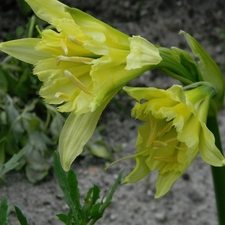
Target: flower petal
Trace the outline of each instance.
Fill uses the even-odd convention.
[[[142,100],[140,99],[149,100],[153,98],[162,98],[166,97],[166,93],[165,90],[161,90],[153,87],[149,88],[145,88],[133,87],[126,86],[122,88],[124,89],[123,90],[128,93],[127,94],[138,101]]]
[[[69,116],[64,125],[60,135],[59,142],[59,150],[61,161],[62,166],[65,171],[69,170],[72,162],[74,161],[76,157],[82,153],[84,145],[86,144],[92,135],[95,129],[100,116],[103,110],[103,107],[99,107],[95,112],[91,113],[91,112],[80,115],[75,114],[72,112]]]
[[[76,157],[82,153],[84,145],[88,142],[94,132],[100,116],[101,116],[102,112],[108,103],[116,93],[117,92],[115,92],[105,98],[101,105],[93,112],[90,112],[82,114],[76,114],[72,112],[67,119],[64,125],[59,138],[59,146],[58,148],[61,160],[61,163],[64,170],[67,171],[69,170],[72,163],[75,159]]]
[[[49,55],[44,52],[41,52],[36,50],[36,46],[40,41],[42,39],[34,38],[25,38],[27,39],[22,39],[5,42],[0,43],[0,50],[18,59],[27,63],[34,64],[35,64],[41,60],[45,59],[49,57]]]
[[[150,170],[145,162],[146,158],[145,156],[139,156],[135,158],[136,160],[136,166],[132,172],[127,176],[125,178],[122,182],[123,184],[128,183],[133,183],[137,182],[142,179],[150,173]]]
[[[128,39],[129,36],[99,20],[86,13],[85,13],[80,10],[75,8],[71,8],[67,7],[66,11],[70,13],[71,16],[74,20],[76,24],[80,26],[84,33],[98,42],[102,40],[103,40],[105,35],[107,44],[108,45],[112,47],[118,47],[124,49],[128,49],[129,44]],[[102,36],[98,36],[101,34],[105,34]],[[99,40],[97,39],[100,38]]]
[[[52,25],[53,19],[60,19],[65,18],[72,19],[69,13],[65,12],[65,9],[66,5],[56,0],[41,1],[39,0],[25,0],[29,5],[37,16],[43,20],[44,20]],[[54,23],[53,25],[55,25]]]
[[[130,38],[129,37],[130,44],[130,48],[131,52],[127,57],[127,64],[126,68],[127,70],[136,69],[142,68],[144,66],[150,66],[159,64],[162,59],[159,53],[159,50],[152,44],[145,39],[139,36],[134,36]]]
[[[160,174],[159,174],[157,179],[156,186],[156,191],[155,198],[159,198],[166,194],[170,189],[173,184],[182,174],[181,172],[166,172],[168,173]]]
[[[223,156],[219,150],[215,145],[215,139],[213,135],[209,130],[203,122],[202,125],[202,131],[200,135],[200,149],[199,149],[202,159],[209,164],[213,166],[224,166],[225,164],[225,160]]]

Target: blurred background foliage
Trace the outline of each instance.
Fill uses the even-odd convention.
[[[32,182],[36,182],[44,178],[47,174],[51,164],[51,160],[53,152],[57,147],[58,138],[65,119],[65,117],[57,111],[55,107],[45,104],[38,94],[41,84],[36,76],[32,75],[32,66],[15,59],[10,56],[6,56],[0,63],[0,145],[0,161],[2,171],[3,169],[3,164],[9,160],[13,155],[18,153],[21,150],[25,149],[23,157],[21,154],[20,164],[14,164],[18,170],[25,166],[27,178]],[[17,28],[16,33],[18,38],[25,37],[37,37],[38,34],[35,28],[36,25],[41,26],[33,15],[26,28],[20,27]]]

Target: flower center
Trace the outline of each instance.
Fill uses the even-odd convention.
[[[150,153],[154,155],[155,156],[153,156],[155,160],[166,162],[176,162],[177,160],[177,154],[180,149],[181,142],[177,139],[177,134],[176,130],[173,125],[173,121],[168,122],[164,119],[157,119],[153,116],[150,113],[150,119],[149,117],[150,125],[150,131],[145,147],[149,149],[156,150]],[[149,128],[149,124],[148,122],[148,126]]]
[[[59,55],[56,59],[56,63],[58,67],[62,61],[69,63],[74,63],[74,67],[79,66],[79,64],[86,64],[88,68],[89,66],[91,69],[90,65],[93,63],[94,57],[93,59],[91,55],[90,57],[72,55],[68,55],[72,47],[75,48],[72,50],[79,48],[80,50],[78,51],[84,51],[83,53],[85,56],[84,52],[86,51],[83,47],[83,43],[72,36],[69,36],[65,38],[60,40],[60,46],[64,53],[63,55]],[[78,88],[85,93],[89,95],[93,96],[93,92],[84,84],[73,74],[69,71],[64,69],[64,73],[67,78]],[[68,101],[70,100],[70,96],[69,96],[65,93],[61,92],[57,92],[55,95],[56,98],[60,98],[64,101]],[[71,46],[71,43],[75,44],[77,46]],[[85,69],[85,72],[87,72],[87,69]],[[65,66],[62,67],[65,68]],[[83,75],[79,76],[82,77],[82,76]],[[88,79],[89,78],[85,79],[88,80]],[[71,50],[70,53],[72,52]]]

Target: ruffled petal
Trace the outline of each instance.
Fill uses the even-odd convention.
[[[137,87],[132,87],[127,86],[123,87],[123,89],[127,94],[138,101],[142,100],[141,99],[145,100],[149,100],[153,98],[162,98],[166,97],[166,93],[165,90],[158,89],[153,87],[149,88],[144,88],[146,87],[141,88]]]

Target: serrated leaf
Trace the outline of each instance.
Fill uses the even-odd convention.
[[[93,207],[95,207],[96,202],[100,197],[100,190],[98,186],[95,185],[91,188],[90,188],[84,200],[84,204],[82,209],[84,217],[86,218],[86,221],[88,221],[92,218],[92,214],[91,212],[93,211]]]
[[[68,184],[70,191],[70,196],[76,208],[76,212],[79,216],[81,213],[80,196],[78,185],[78,181],[77,180],[76,175],[71,169],[68,173],[68,179],[67,177],[68,183]]]
[[[85,204],[87,204],[91,202],[91,204],[94,204],[100,197],[100,190],[98,186],[96,185],[95,185],[91,188],[90,188],[84,200],[85,202]]]
[[[26,218],[20,209],[16,206],[15,205],[15,209],[17,217],[21,225],[28,225],[27,219]]]
[[[97,222],[97,218],[101,218],[102,216],[102,214],[100,210],[101,204],[102,203],[99,203],[95,204],[92,208],[90,212],[90,215],[93,219],[94,217]]]
[[[56,177],[60,186],[62,190],[64,195],[63,197],[70,209],[70,213],[68,215],[68,221],[71,221],[73,218],[78,225],[78,217],[75,215],[77,215],[76,208],[80,208],[80,204],[76,205],[74,205],[74,202],[70,195],[71,189],[71,187],[69,186],[66,172],[62,169],[61,164],[59,158],[59,154],[56,152],[55,151],[54,157],[54,161],[53,166]],[[76,188],[78,188],[75,184],[75,187],[73,187],[73,191],[77,192]],[[71,181],[71,183],[74,183],[74,181]],[[75,178],[76,180],[76,177],[73,177],[73,179]]]
[[[118,176],[118,177],[115,182],[112,188],[109,189],[102,199],[99,206],[99,204],[94,205],[92,211],[92,215],[93,219],[90,224],[92,225],[103,216],[103,214],[106,208],[111,204],[113,195],[115,192],[117,188],[119,183],[121,183],[121,180],[123,176],[123,171],[121,171]]]
[[[2,198],[4,199],[0,202],[0,224],[3,225],[7,225],[8,223],[7,213],[8,209],[8,202],[6,198]]]

